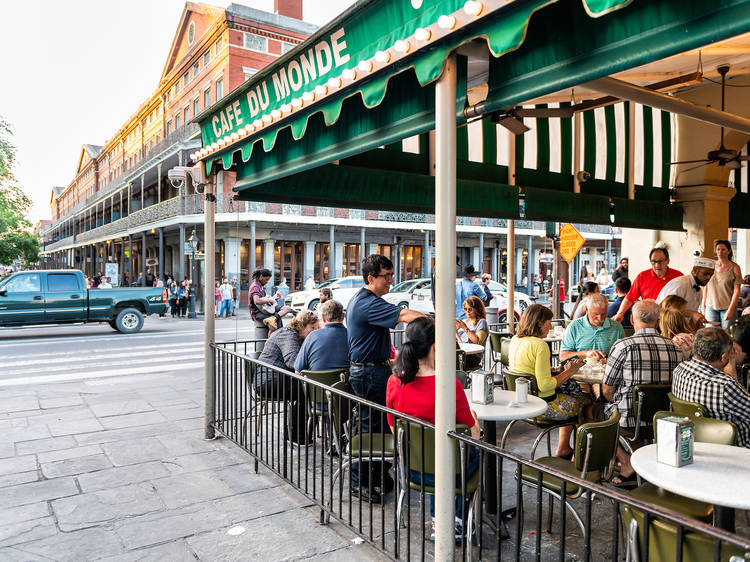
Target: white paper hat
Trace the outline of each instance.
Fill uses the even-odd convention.
[[[694,267],[702,267],[710,269],[715,269],[715,261],[712,259],[698,256],[694,258]]]

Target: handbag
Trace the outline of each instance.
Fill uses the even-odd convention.
[[[583,395],[583,391],[577,381],[571,379],[567,379],[563,384],[558,387],[557,392],[565,394],[575,398]]]

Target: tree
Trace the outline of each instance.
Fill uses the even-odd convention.
[[[8,123],[0,118],[0,264],[8,265],[17,259],[21,259],[25,266],[38,262],[39,256],[39,239],[29,231],[31,223],[25,218],[31,206],[31,201],[17,184],[12,171],[15,160],[15,147],[7,137],[12,136],[12,131]]]

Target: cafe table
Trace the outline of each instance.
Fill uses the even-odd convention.
[[[493,394],[493,403],[483,404],[472,402],[471,397],[471,388],[465,391],[470,407],[476,414],[483,427],[485,441],[493,446],[497,445],[497,422],[531,418],[535,417],[543,413],[547,408],[547,402],[536,396],[528,394],[526,404],[515,404],[516,392],[495,388]],[[485,498],[485,512],[490,515],[495,515],[497,511],[497,472],[496,459],[494,455],[488,453],[485,457],[485,478],[484,482]],[[515,511],[514,507],[506,512],[510,514]]]
[[[460,349],[464,351],[467,355],[480,354],[484,352],[485,348],[483,345],[471,343],[459,342]]]
[[[674,467],[657,461],[657,444],[647,445],[636,450],[631,457],[631,463],[636,472],[644,479],[653,484],[676,494],[715,505],[714,521],[716,525],[734,533],[734,508],[746,510],[750,510],[750,488],[748,484],[748,468],[750,464],[750,449],[720,444],[697,442],[694,446],[693,463],[682,467]]]

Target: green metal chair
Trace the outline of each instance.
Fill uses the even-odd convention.
[[[646,482],[628,493],[633,497],[648,502],[649,502],[704,522],[710,523],[714,513],[713,505],[681,496],[665,490],[650,483]],[[704,442],[731,445],[736,445],[737,439],[737,427],[733,422],[704,417],[693,418],[694,426],[694,438],[696,442]],[[656,438],[657,421],[664,418],[674,416],[675,412],[659,411],[653,415],[654,438]],[[642,519],[643,515],[636,510],[630,509],[639,519],[638,524],[643,525]],[[661,522],[669,528],[674,528],[671,524]]]
[[[435,429],[412,422],[408,422],[408,431],[406,420],[398,420],[396,424],[397,446],[399,470],[400,489],[397,506],[397,519],[399,530],[401,526],[404,502],[408,488],[420,493],[420,502],[424,502],[424,494],[435,494],[434,486],[429,486],[412,480],[410,476],[410,470],[427,474],[435,474]],[[477,491],[482,470],[478,469],[466,480],[466,493],[472,497],[467,514],[467,537],[473,536],[474,516],[477,499]],[[463,459],[458,441],[454,441],[456,475],[460,477],[468,460],[468,449]],[[467,426],[459,424],[455,427],[457,432],[470,435],[470,430]],[[462,487],[457,485],[455,491],[456,496],[462,496]]]
[[[707,409],[699,403],[685,401],[677,398],[670,392],[668,396],[673,414],[684,416],[693,420],[699,417],[706,417],[708,413]]]
[[[626,337],[632,336],[633,335],[635,331],[634,328],[623,328],[625,336]]]
[[[501,448],[505,448],[506,442],[512,428],[518,421],[523,421],[532,425],[542,430],[535,440],[532,446],[532,450],[535,450],[542,438],[546,436],[547,440],[547,447],[548,455],[551,455],[551,447],[550,434],[553,429],[559,428],[565,426],[576,426],[580,422],[581,416],[577,415],[561,421],[548,420],[541,417],[529,418],[522,420],[512,420],[508,423],[501,439]],[[537,397],[539,392],[535,376],[513,372],[507,369],[504,374],[505,378],[505,386],[507,390],[515,392],[516,386],[516,379],[523,377],[529,379],[530,383],[529,389],[529,393]]]
[[[335,471],[331,483],[331,490],[338,479],[351,465],[363,461],[384,461],[393,462],[395,458],[395,443],[394,436],[386,426],[381,433],[366,433],[353,435],[350,422],[352,418],[352,402],[348,399],[327,391],[326,396],[331,419],[332,436],[335,446],[340,453],[343,461],[339,469]],[[330,386],[334,389],[349,392],[348,383],[340,381]],[[339,487],[340,494],[343,494],[343,477]]]
[[[616,409],[609,419],[602,422],[583,423],[576,431],[574,460],[570,461],[559,457],[551,456],[535,459],[537,463],[557,469],[591,482],[602,483],[609,481],[613,476],[619,432],[620,414]],[[542,491],[550,496],[548,514],[547,531],[550,532],[553,514],[553,498],[561,500],[562,488],[562,480],[546,474],[542,474]],[[520,475],[523,485],[537,489],[539,471],[524,465]],[[592,494],[591,492],[577,486],[571,485],[566,487],[566,497],[572,499]],[[567,500],[565,504],[577,522],[585,535],[585,528],[582,519]],[[536,452],[535,447],[531,454],[532,461]],[[524,517],[519,513],[522,523]]]
[[[307,405],[308,417],[307,424],[308,440],[311,441],[316,426],[320,419],[328,413],[324,389],[313,385],[304,384],[303,389]],[[301,375],[313,381],[331,386],[337,382],[341,382],[345,380],[347,369],[341,368],[336,369],[324,370],[317,371],[307,370],[302,370]]]
[[[491,354],[491,364],[490,369],[502,382],[502,367],[508,367],[508,353],[510,341],[510,334],[505,332],[491,331],[489,333],[489,338]],[[501,367],[500,373],[497,372],[496,368],[499,363]]]
[[[677,527],[659,519],[650,518],[648,544],[649,548],[648,562],[673,562],[677,560]],[[625,504],[621,504],[620,511],[626,531],[625,535],[626,551],[626,562],[632,562],[646,561],[645,554],[641,552],[643,545],[644,513]],[[710,560],[715,560],[715,547],[714,540],[700,533],[685,531],[682,537],[683,541],[681,561],[686,562],[704,562]],[[733,545],[723,544],[718,559],[725,561],[730,560],[734,555],[739,560],[746,560],[744,551]]]
[[[640,440],[653,440],[653,423],[654,413],[669,408],[669,395],[671,388],[671,384],[652,383],[635,385],[632,389],[632,397],[633,415],[635,422],[633,434],[624,434],[621,429],[620,442],[628,452],[632,453],[634,444]]]

